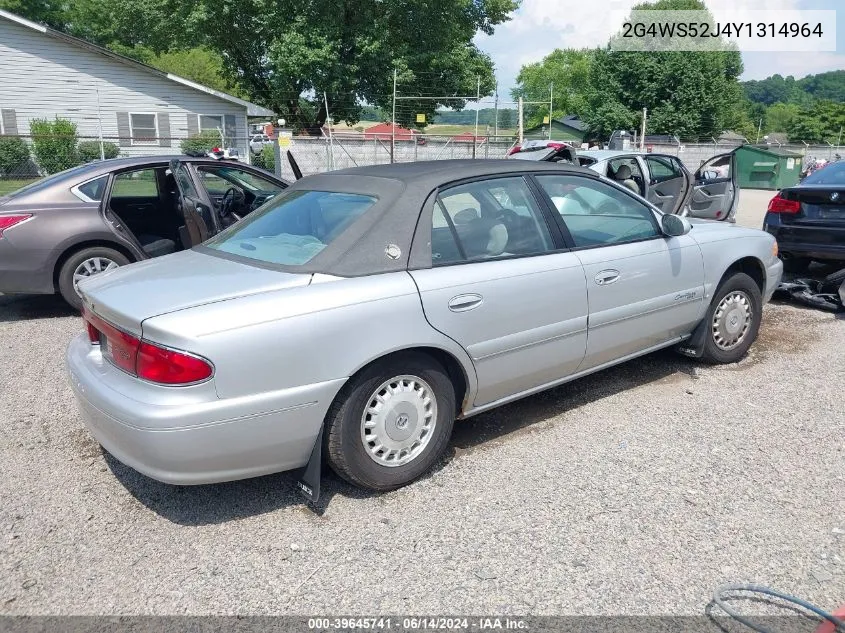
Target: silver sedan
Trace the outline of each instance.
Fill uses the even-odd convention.
[[[626,188],[581,167],[529,161],[481,160],[427,162],[358,168],[304,178],[240,222],[191,250],[122,267],[80,282],[86,331],[70,343],[67,358],[71,383],[90,433],[117,459],[154,479],[176,484],[219,482],[301,468],[300,488],[312,499],[319,494],[319,471],[323,460],[349,482],[375,490],[392,490],[421,476],[441,457],[449,441],[453,422],[665,347],[717,364],[741,360],[757,336],[763,306],[780,280],[782,268],[773,237],[762,231],[663,213]]]

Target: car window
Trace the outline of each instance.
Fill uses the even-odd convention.
[[[432,217],[432,261],[434,265],[547,252],[553,249],[553,242],[541,212],[524,179],[520,177],[498,178],[461,185],[445,190],[438,195]]]
[[[805,184],[822,184],[845,185],[845,162],[835,162],[829,164],[822,168],[815,171],[806,177],[803,182]]]
[[[619,180],[625,180],[621,177],[625,172],[620,173],[620,169],[623,165],[628,167],[630,170],[631,178],[635,180],[642,180],[642,174],[640,166],[637,160],[631,157],[611,159],[608,164],[608,171],[607,176]]]
[[[376,197],[360,194],[307,190],[298,190],[277,198],[204,244],[210,248],[264,262],[286,265],[302,265],[311,260],[340,235],[378,201]]]
[[[233,186],[241,189],[245,189],[253,193],[272,194],[279,193],[284,188],[280,185],[265,178],[257,176],[246,170],[226,166],[216,167],[200,166],[198,170],[204,184],[211,194],[222,194]]]
[[[112,198],[140,197],[159,197],[158,185],[154,168],[147,168],[128,172],[124,172],[116,175],[112,186],[111,195]]]
[[[108,177],[109,176],[105,175],[79,185],[72,189],[73,193],[86,201],[100,201],[103,195]]]
[[[646,156],[645,159],[650,173],[653,180],[659,183],[664,181],[673,179],[682,176],[676,165],[675,165],[667,158],[651,156]]]
[[[589,247],[615,244],[652,238],[660,235],[653,212],[645,205],[626,193],[606,183],[593,179],[576,176],[550,175],[539,175],[537,180],[549,196],[571,236],[576,247]]]

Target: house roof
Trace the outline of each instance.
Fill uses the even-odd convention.
[[[364,130],[364,137],[371,137],[375,136],[382,139],[387,138],[391,138],[394,136],[393,125],[391,122],[377,124]],[[395,138],[402,140],[409,140],[415,136],[419,132],[397,125],[395,127]]]
[[[221,99],[244,107],[248,116],[271,116],[275,113],[269,109],[220,91],[211,88],[171,73],[167,73],[133,59],[87,41],[61,32],[29,20],[10,12],[0,9],[0,17],[40,33],[49,37],[67,42],[71,44],[114,59],[122,63],[136,67],[167,80],[177,83],[214,96]]]

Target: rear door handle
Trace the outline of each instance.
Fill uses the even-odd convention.
[[[454,312],[462,312],[471,310],[481,305],[483,301],[483,297],[477,294],[471,293],[456,296],[449,300],[448,305],[449,309]]]
[[[618,280],[620,276],[620,271],[612,269],[607,269],[609,270],[604,270],[597,273],[594,279],[597,285],[607,285],[613,283]]]

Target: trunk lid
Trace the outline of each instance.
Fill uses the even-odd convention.
[[[845,186],[826,185],[806,185],[782,190],[780,194],[784,199],[798,201],[801,205],[800,211],[796,214],[781,214],[781,222],[785,224],[830,225],[840,227],[845,227]]]
[[[115,325],[137,335],[141,335],[141,323],[147,318],[236,297],[310,284],[311,274],[288,273],[244,264],[221,257],[190,250],[139,262],[81,281],[78,287],[89,310]]]

